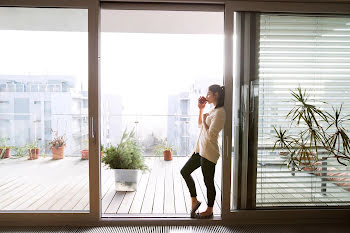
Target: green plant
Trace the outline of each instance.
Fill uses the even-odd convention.
[[[84,139],[82,142],[83,146],[82,144],[82,150],[88,150],[89,148],[89,139]]]
[[[148,169],[145,163],[141,148],[136,139],[134,130],[129,132],[125,129],[122,136],[120,143],[116,147],[111,145],[103,149],[105,155],[102,159],[102,162],[109,166],[112,169],[135,169],[144,170]]]
[[[286,118],[291,120],[289,129],[293,128],[294,129],[300,128],[300,132],[292,134],[288,130],[274,127],[276,140],[273,147],[273,151],[278,147],[285,151],[288,156],[288,166],[292,164],[300,170],[305,164],[305,162],[311,166],[320,159],[318,156],[321,151],[325,152],[326,156],[336,158],[339,163],[346,166],[346,162],[350,162],[350,140],[347,134],[348,130],[343,125],[350,122],[350,115],[346,115],[342,114],[342,106],[338,109],[332,106],[333,114],[330,113],[310,103],[308,94],[299,87],[296,91],[291,91],[295,105],[286,116]],[[320,103],[327,104],[325,101]]]
[[[35,149],[39,148],[38,143],[36,140],[32,142],[26,146],[28,150]]]
[[[6,152],[6,149],[10,149],[12,147],[8,146],[7,141],[8,143],[8,138],[4,137],[0,137],[0,150],[1,148],[0,158],[3,158],[3,156]]]
[[[1,149],[9,147],[8,146],[7,144],[8,138],[4,137],[0,137],[0,147]]]
[[[55,132],[55,136],[49,143],[50,146],[51,144],[51,147],[55,147],[57,150],[60,146],[61,147],[66,145],[66,140],[65,135],[59,136],[58,135],[58,131],[55,131],[51,130],[51,132]]]
[[[18,146],[14,147],[15,153],[17,157],[23,157],[27,155],[28,154],[27,145],[22,145],[24,146]]]
[[[174,153],[176,153],[176,149],[175,146],[168,144],[166,140],[162,140],[159,144],[154,147],[154,151],[155,155],[161,156],[161,154],[162,156],[164,151],[169,150],[173,152]]]

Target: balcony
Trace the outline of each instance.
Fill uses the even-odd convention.
[[[27,158],[13,159],[0,159],[0,211],[89,211],[88,160],[82,160],[77,157],[66,157],[62,160],[52,160],[50,156],[42,157],[37,160],[27,160]],[[187,216],[190,210],[190,196],[186,185],[180,174],[180,170],[189,157],[174,157],[172,161],[165,161],[160,157],[146,157],[146,161],[151,171],[143,173],[140,177],[137,192],[116,192],[114,186],[114,173],[102,164],[101,171],[101,182],[102,214],[109,217],[122,216]],[[305,171],[292,171],[286,167],[277,164],[259,163],[258,168],[257,203],[258,207],[279,206],[320,206],[326,200],[328,204],[332,201],[337,202],[333,205],[341,204],[350,205],[350,192],[343,187],[336,185],[338,182],[325,181],[320,177]],[[214,206],[214,214],[220,215],[221,211],[221,158],[216,167],[215,181],[217,194]],[[199,200],[206,201],[206,188],[203,181],[201,170],[197,169],[193,174],[196,185]],[[207,205],[203,204],[200,208],[200,212],[205,209]],[[271,177],[265,177],[268,171]],[[319,193],[321,189],[325,189],[323,193]],[[263,186],[260,180],[264,180]]]
[[[88,161],[75,157],[66,157],[61,160],[51,160],[51,156],[35,160],[27,160],[27,158],[15,159],[6,159],[0,160],[0,203],[0,211],[89,211]],[[186,185],[180,174],[180,170],[189,157],[176,157],[171,161],[165,161],[160,157],[147,157],[146,161],[151,171],[141,174],[136,192],[117,192],[114,188],[114,172],[102,165],[101,179],[102,213],[107,216],[122,216],[126,214],[139,215],[150,215],[155,216],[165,214],[169,216],[187,215],[190,210],[190,195]],[[221,160],[218,164],[215,180],[217,196],[213,212],[219,216],[221,207]],[[201,201],[206,199],[206,190],[200,169],[197,169],[193,174],[197,187],[198,196]],[[206,206],[202,205],[200,210],[204,210]]]

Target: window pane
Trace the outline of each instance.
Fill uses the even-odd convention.
[[[88,160],[81,160],[81,150],[86,148],[86,142],[88,137],[87,122],[82,123],[87,117],[87,105],[81,104],[87,101],[87,85],[88,81],[87,70],[88,55],[87,10],[71,9],[0,7],[0,144],[1,161],[0,168],[0,183],[5,184],[0,187],[0,210],[27,210],[31,211],[62,210],[70,211],[75,210],[89,210]],[[65,136],[65,147],[56,144],[58,152],[64,147],[64,154],[58,154],[57,160],[53,160],[55,152],[50,143],[57,136]]]
[[[349,167],[337,162],[334,155],[329,155],[330,149],[328,141],[337,131],[336,127],[325,121],[325,117],[314,110],[312,106],[326,114],[330,123],[335,115],[334,110],[342,107],[340,116],[349,115],[350,109],[350,17],[335,17],[284,15],[261,15],[260,22],[259,61],[259,107],[259,139],[257,193],[257,207],[284,206],[327,206],[350,205],[350,172]],[[279,142],[274,127],[280,133],[287,132],[282,138],[285,143],[283,148]],[[343,151],[342,138],[337,137],[335,150]],[[345,120],[338,125],[349,131],[349,120]],[[301,113],[300,124],[297,124],[299,114],[293,123],[294,110]],[[316,135],[318,148],[317,152],[314,142],[310,144],[312,135]],[[308,108],[306,115],[300,110]],[[297,96],[292,97],[292,91],[296,92]],[[349,151],[345,151],[345,156],[349,156]],[[302,92],[298,93],[297,88],[301,88]],[[286,117],[292,109],[292,115]],[[277,140],[276,149],[272,149]],[[340,161],[348,165],[347,160]],[[311,117],[312,112],[316,118]]]

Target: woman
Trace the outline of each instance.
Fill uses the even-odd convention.
[[[206,98],[202,97],[199,98],[198,103],[199,113],[198,124],[201,129],[200,134],[191,157],[181,170],[181,174],[185,180],[190,192],[192,200],[191,218],[213,218],[213,209],[216,193],[214,181],[215,166],[220,155],[219,151],[218,140],[219,132],[224,128],[226,114],[223,106],[225,93],[223,86],[215,85],[211,85],[208,89]],[[201,167],[207,191],[207,198],[208,202],[206,211],[196,214],[196,210],[200,207],[201,202],[197,200],[195,184],[193,179],[190,174],[199,167]],[[206,105],[206,102],[215,106],[209,113],[202,114]]]

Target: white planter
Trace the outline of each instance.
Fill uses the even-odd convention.
[[[139,178],[140,170],[130,169],[112,169],[114,170],[115,178],[115,187],[117,191],[136,191],[137,189],[137,185]]]

